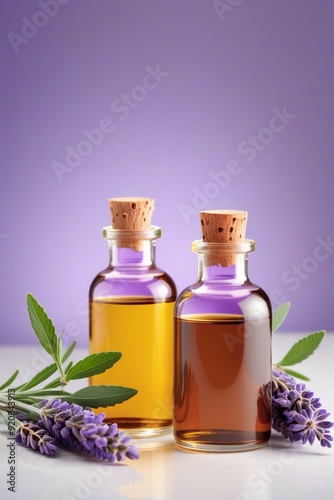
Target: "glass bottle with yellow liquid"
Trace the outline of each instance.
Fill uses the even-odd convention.
[[[154,200],[147,198],[114,198],[109,200],[114,225],[103,228],[103,237],[109,242],[110,260],[108,267],[97,275],[93,281],[89,291],[90,311],[90,352],[116,351],[123,353],[121,358],[110,370],[90,378],[90,383],[95,384],[120,385],[135,388],[139,392],[132,398],[116,406],[101,409],[106,415],[106,421],[117,422],[119,427],[136,437],[146,437],[157,436],[170,431],[172,421],[173,313],[176,296],[176,287],[170,276],[155,265],[155,242],[163,234],[159,227],[150,225]]]

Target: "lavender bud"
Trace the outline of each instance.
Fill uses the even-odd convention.
[[[56,454],[58,449],[56,442],[54,438],[47,434],[47,431],[35,423],[29,421],[22,424],[17,428],[16,435],[16,442],[23,444],[27,447],[39,452],[43,454],[51,456]]]

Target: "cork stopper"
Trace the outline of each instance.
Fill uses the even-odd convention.
[[[245,242],[245,237],[248,212],[244,211],[226,210],[209,210],[200,212],[200,217],[203,241],[209,243],[219,243],[236,244]],[[206,264],[211,266],[219,264],[223,267],[225,267],[236,264],[236,254],[226,252],[223,248],[222,251],[218,250],[206,256]]]
[[[119,197],[108,199],[109,206],[111,214],[113,229],[128,231],[142,231],[150,229],[152,215],[154,207],[154,198],[134,197]],[[118,245],[120,247],[128,247],[140,252],[143,248],[143,241],[137,238],[131,239],[128,238],[123,240],[119,238]]]

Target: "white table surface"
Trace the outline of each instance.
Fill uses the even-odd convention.
[[[119,464],[103,463],[82,454],[61,450],[57,457],[49,458],[20,446],[16,445],[16,493],[7,491],[6,476],[8,471],[7,430],[5,425],[0,423],[0,498],[60,500],[91,499],[155,499],[160,500],[187,499],[221,499],[234,500],[273,499],[328,500],[334,498],[334,449],[323,449],[317,441],[312,447],[308,445],[291,444],[275,432],[268,446],[257,450],[238,453],[193,453],[181,451],[175,447],[171,434],[157,440],[134,441],[141,451],[140,459]],[[334,415],[334,403],[332,381],[332,371],[334,347],[334,333],[328,335],[315,354],[301,364],[299,369],[312,379],[307,385],[320,397],[325,408]],[[0,351],[0,384],[19,366],[23,375],[21,381],[31,377],[38,367],[48,364],[37,346],[1,346]],[[273,361],[278,361],[302,334],[277,332],[273,336]],[[87,349],[76,349],[74,359],[78,359],[87,354]],[[76,381],[71,387],[75,389],[83,385],[83,381]]]

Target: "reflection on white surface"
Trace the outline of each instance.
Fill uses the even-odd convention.
[[[21,447],[17,446],[18,464],[17,492],[14,497],[18,499],[24,498],[73,500],[80,499],[158,499],[162,500],[196,498],[213,499],[218,498],[242,500],[292,498],[286,494],[292,491],[302,499],[317,498],[314,493],[321,491],[323,500],[331,498],[330,492],[334,490],[333,472],[334,466],[334,456],[332,451],[314,447],[292,446],[275,433],[269,446],[254,451],[235,453],[202,453],[181,451],[174,446],[172,435],[166,436],[164,446],[148,449],[147,444],[142,446],[140,459],[136,461],[128,461],[124,464],[111,464],[92,459],[78,452],[60,451],[58,458],[48,458]],[[6,460],[4,434],[3,430],[0,435],[0,470],[1,482],[0,499],[12,498],[6,490],[4,480],[6,473]]]
[[[143,500],[146,499],[155,498],[163,500],[171,498],[170,493],[171,480],[170,473],[170,464],[172,460],[171,456],[173,453],[173,446],[168,446],[170,447],[155,449],[152,451],[146,450],[141,453],[141,458],[136,464],[137,472],[141,475],[142,479],[139,483],[125,484],[117,490],[123,495],[124,498]]]

